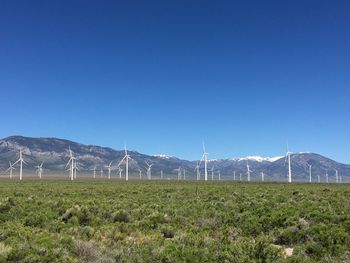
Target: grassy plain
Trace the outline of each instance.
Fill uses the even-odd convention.
[[[345,185],[254,183],[240,183],[224,182],[216,183],[141,181],[122,182],[117,180],[109,181],[78,180],[73,182],[60,180],[31,180],[20,182],[0,179],[0,262],[350,262],[350,186]]]

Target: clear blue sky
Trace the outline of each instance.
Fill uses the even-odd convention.
[[[163,1],[30,1],[2,0],[0,4],[0,61],[1,121],[0,138],[13,135],[58,137],[121,149],[125,140],[131,149],[150,154],[163,153],[189,159],[201,158],[201,143],[205,140],[211,158],[229,158],[235,156],[256,155],[271,156],[284,154],[287,138],[292,152],[309,151],[321,153],[342,162],[350,163],[350,106],[350,1],[325,1],[319,0],[297,1]]]

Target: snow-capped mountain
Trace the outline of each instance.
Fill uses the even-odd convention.
[[[66,140],[54,138],[32,138],[20,136],[12,136],[0,140],[0,164],[1,174],[6,175],[5,171],[9,165],[9,161],[13,162],[17,160],[19,151],[23,151],[23,156],[27,163],[24,169],[33,172],[36,165],[44,161],[44,170],[48,173],[64,174],[66,164],[69,159],[69,146],[78,160],[78,165],[81,173],[89,174],[94,167],[98,169],[105,169],[112,160],[112,169],[115,174],[119,163],[124,156],[124,150],[116,150],[106,147],[102,147],[94,145],[86,145]],[[211,159],[208,163],[209,176],[211,180],[211,169],[215,178],[219,170],[223,179],[233,179],[233,174],[240,175],[245,180],[247,171],[247,161],[251,170],[251,176],[253,180],[260,180],[261,173],[264,172],[266,180],[286,181],[287,177],[287,168],[284,156],[270,157],[249,156],[245,157],[226,159]],[[309,176],[308,171],[308,164],[312,164],[312,171],[315,181],[319,175],[322,181],[325,177],[326,172],[331,181],[335,179],[335,169],[342,175],[344,182],[349,181],[350,175],[350,165],[342,164],[315,153],[291,153],[293,179],[301,181],[307,181]],[[138,175],[139,170],[145,172],[146,168],[146,163],[152,163],[152,174],[155,178],[159,178],[161,170],[169,178],[177,178],[178,168],[186,171],[186,177],[195,179],[195,168],[198,161],[194,161],[182,160],[173,156],[163,154],[155,155],[148,155],[133,151],[128,152],[133,159],[129,161],[131,175]],[[204,173],[204,164],[202,161],[200,170],[202,178]]]

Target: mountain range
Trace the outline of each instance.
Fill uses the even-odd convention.
[[[9,167],[9,161],[14,162],[18,159],[20,149],[24,158],[27,163],[24,168],[27,172],[34,172],[34,167],[44,161],[44,173],[67,175],[66,168],[66,164],[69,159],[69,147],[77,159],[79,172],[85,175],[91,174],[94,168],[106,170],[110,162],[112,162],[112,170],[113,176],[117,176],[117,172],[118,164],[124,156],[124,150],[115,150],[111,148],[92,145],[86,145],[67,140],[55,138],[35,138],[19,136],[12,136],[0,140],[0,167],[2,176],[6,174],[5,170]],[[286,181],[288,172],[284,156],[278,157],[267,158],[256,156],[250,156],[242,158],[222,159],[208,160],[208,176],[210,181],[213,167],[214,179],[217,179],[220,171],[221,179],[232,180],[235,172],[236,180],[246,180],[247,176],[247,162],[250,167],[252,180],[260,180],[262,172],[266,181]],[[340,163],[315,153],[293,153],[291,156],[292,172],[294,181],[309,181],[309,175],[308,164],[312,166],[312,181],[318,181],[318,176],[323,183],[326,179],[326,174],[328,174],[329,182],[335,182],[335,171],[338,170],[339,174],[342,178],[342,182],[350,182],[350,165]],[[198,161],[183,160],[175,157],[164,155],[148,155],[133,151],[128,151],[132,159],[129,162],[129,168],[131,176],[138,176],[140,169],[145,175],[146,167],[146,163],[152,163],[152,177],[159,178],[162,169],[165,178],[177,178],[178,174],[178,167],[186,171],[186,177],[190,179],[195,179],[195,168]],[[201,178],[204,178],[204,165],[202,162],[201,167]]]

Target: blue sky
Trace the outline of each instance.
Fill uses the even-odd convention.
[[[350,1],[303,1],[122,1],[11,1],[0,2],[0,61],[1,121],[0,138],[12,135],[59,137],[85,143],[122,148],[125,140],[130,148],[148,154],[163,153],[189,159],[200,159],[202,139],[206,142],[210,158],[226,158],[249,155],[275,156],[284,154],[287,139],[292,152],[307,151],[317,152],[346,163],[350,163],[349,120],[350,78]]]

